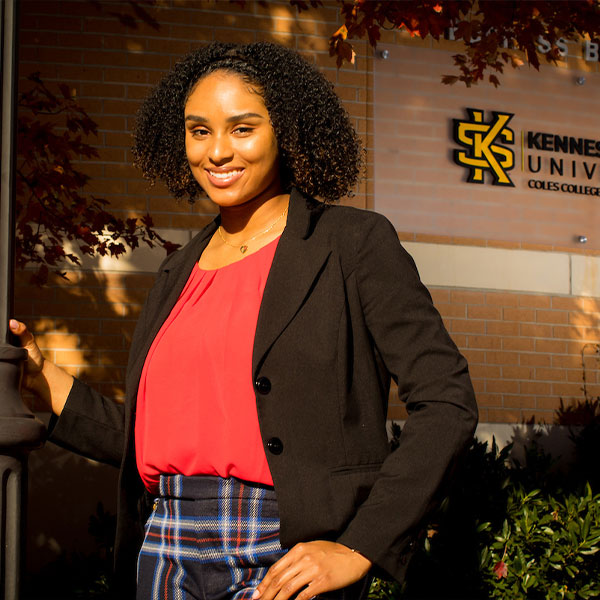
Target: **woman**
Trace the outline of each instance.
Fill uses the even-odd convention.
[[[44,359],[23,324],[11,323],[29,353],[26,385],[44,398],[55,414],[49,439],[77,452],[121,467],[115,568],[118,592],[133,598],[135,562],[138,558],[138,598],[215,598],[308,599],[318,595],[352,598],[363,596],[373,568],[401,580],[412,550],[414,536],[433,503],[446,474],[474,431],[476,408],[465,360],[456,349],[391,224],[378,214],[324,203],[350,192],[361,170],[362,148],[345,112],[326,80],[296,53],[272,44],[214,44],[184,57],[156,88],[139,112],[134,153],[147,178],[163,180],[176,198],[204,193],[219,207],[219,216],[180,251],[165,259],[143,311],[131,344],[125,405],[115,404]],[[386,434],[386,405],[391,376],[409,413],[399,448],[390,454]]]

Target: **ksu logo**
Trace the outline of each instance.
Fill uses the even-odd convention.
[[[506,172],[514,168],[514,152],[498,142],[502,141],[506,144],[514,144],[514,132],[507,125],[514,115],[510,113],[504,113],[492,111],[492,120],[484,123],[484,110],[467,108],[468,120],[453,119],[454,127],[454,141],[467,150],[458,149],[454,150],[454,163],[469,169],[468,182],[473,183],[484,183],[484,172],[488,171],[493,175],[492,185],[515,186]]]

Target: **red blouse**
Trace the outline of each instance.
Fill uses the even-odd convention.
[[[156,337],[146,358],[138,391],[135,427],[136,457],[139,472],[148,490],[156,493],[160,474],[168,474],[233,476],[246,480],[269,485],[273,484],[260,435],[251,367],[254,338],[262,296],[279,237],[258,251],[230,265],[214,270],[194,268],[177,302]]]

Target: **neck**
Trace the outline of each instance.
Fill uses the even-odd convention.
[[[289,201],[289,194],[281,193],[260,199],[256,199],[238,206],[220,207],[221,225],[230,237],[236,239],[250,236],[267,227],[280,217],[288,205]],[[285,220],[282,219],[281,227],[285,226]]]

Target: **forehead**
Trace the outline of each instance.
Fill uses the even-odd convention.
[[[239,75],[228,71],[215,71],[198,80],[188,97],[185,107],[185,114],[200,112],[206,113],[216,113],[221,112],[225,113],[238,114],[251,111],[267,115],[267,110],[262,97],[258,90]]]

